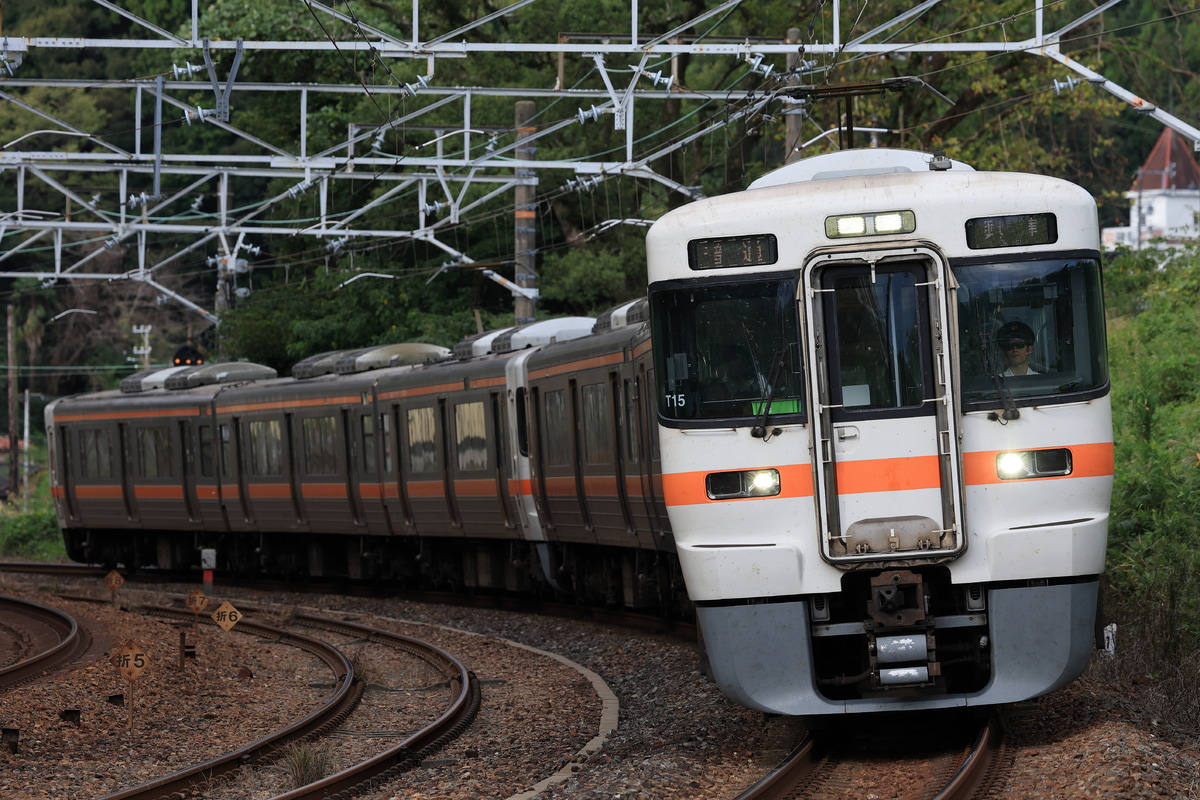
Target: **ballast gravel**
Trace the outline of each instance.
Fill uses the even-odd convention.
[[[795,720],[771,718],[731,703],[705,675],[695,643],[590,622],[396,600],[255,593],[215,587],[213,602],[301,609],[387,628],[435,643],[463,660],[481,682],[483,705],[469,732],[390,784],[360,795],[364,800],[580,798],[676,798],[730,800],[768,772],[795,742],[801,730]],[[30,578],[0,575],[0,594],[21,596],[76,613],[97,635],[91,651],[74,666],[0,694],[0,727],[20,730],[17,752],[0,743],[0,797],[10,800],[98,798],[244,745],[312,711],[331,691],[323,666],[299,650],[210,626],[199,635],[195,656],[179,669],[179,633],[165,621],[120,610],[138,604],[127,590],[118,605],[62,599],[85,589],[65,585],[40,587]],[[1113,683],[1111,661],[1050,696],[1011,707],[1007,716],[1010,765],[992,797],[1012,799],[1139,798],[1200,798],[1200,732],[1166,723],[1145,710],[1141,701],[1155,689],[1153,682]],[[420,690],[383,668],[358,713],[314,748],[351,761],[361,748],[388,746],[420,720],[399,720],[395,703],[371,703],[371,695]],[[207,787],[194,796],[222,800],[260,800],[291,789],[289,766],[281,761]],[[133,639],[151,660],[132,687],[110,666],[107,655]],[[155,599],[164,604],[192,587],[166,587]],[[132,693],[132,708],[112,704],[110,697]],[[78,725],[61,715],[72,708],[79,711]]]

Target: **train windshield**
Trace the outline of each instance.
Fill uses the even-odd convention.
[[[1011,402],[1023,405],[1078,401],[1081,394],[1096,396],[1106,391],[1108,381],[1100,269],[1094,258],[960,265],[953,270],[958,282],[958,312],[960,331],[960,357],[964,410],[980,410]]]
[[[651,291],[651,301],[656,365],[659,378],[658,404],[661,416],[668,420],[725,420],[745,418],[750,425],[752,420],[800,415],[802,382],[795,278],[735,284],[695,285]]]

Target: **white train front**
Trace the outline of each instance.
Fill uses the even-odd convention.
[[[744,192],[700,201],[667,214],[652,227],[647,241],[664,497],[714,677],[726,693],[743,704],[772,713],[814,715],[995,704],[1022,700],[1060,687],[1083,672],[1092,651],[1113,474],[1113,451],[1095,203],[1081,187],[1045,176],[980,171],[938,155],[895,150],[859,150],[807,159],[769,174]]]

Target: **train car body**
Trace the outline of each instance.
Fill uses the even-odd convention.
[[[387,579],[398,586],[555,593],[591,602],[696,614],[713,678],[737,702],[772,713],[807,716],[1001,704],[1049,692],[1078,676],[1090,657],[1105,551],[1113,456],[1095,203],[1078,186],[1043,176],[980,172],[937,155],[866,149],[807,159],[765,176],[744,192],[698,201],[664,215],[648,233],[649,298],[614,309],[600,320],[550,321],[471,337],[451,352],[410,345],[322,354],[297,365],[288,379],[253,365],[219,364],[139,373],[115,391],[59,399],[46,409],[52,491],[70,557],[92,563],[189,567],[215,549],[218,569],[230,573]]]
[[[775,714],[820,715],[995,704],[1024,699],[1056,689],[1083,672],[1092,651],[1100,572],[1104,564],[1113,457],[1095,202],[1082,188],[1044,176],[980,172],[948,159],[908,151],[870,150],[815,157],[775,171],[742,192],[691,203],[657,220],[647,238],[664,491],[679,558],[717,683],[740,703]]]
[[[82,562],[186,568],[198,564],[200,550],[215,550],[218,569],[224,573],[389,580],[406,587],[560,592],[591,602],[662,608],[687,606],[662,498],[657,450],[647,444],[655,425],[647,382],[651,355],[641,300],[641,317],[622,309],[622,324],[579,318],[539,322],[465,344],[456,358],[447,349],[412,344],[323,354],[296,365],[288,379],[256,365],[219,364],[148,371],[124,380],[121,390],[58,399],[46,409],[52,489],[69,556]]]

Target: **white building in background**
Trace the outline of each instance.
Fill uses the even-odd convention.
[[[1179,134],[1165,127],[1127,195],[1131,202],[1130,224],[1126,227],[1103,228],[1102,233],[1103,246],[1107,251],[1123,246],[1139,249],[1149,246],[1165,248],[1200,238],[1200,170],[1189,142]]]

